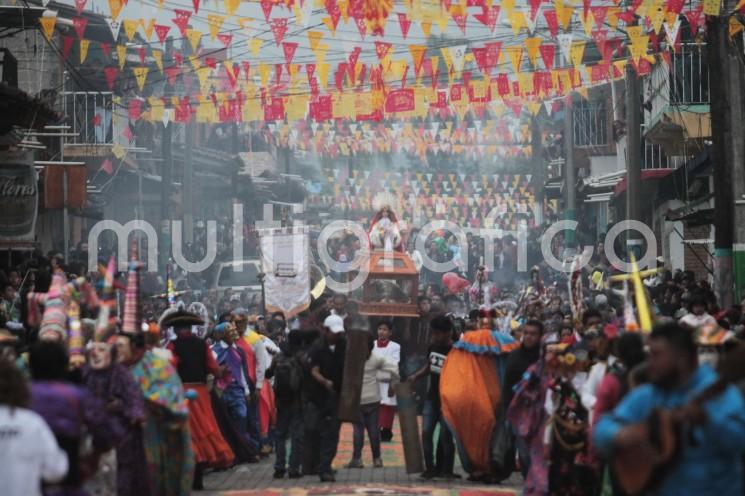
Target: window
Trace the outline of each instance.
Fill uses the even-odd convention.
[[[706,47],[695,44],[683,44],[677,53],[672,55],[672,62],[669,74],[670,103],[677,104],[688,104],[709,103],[709,74],[706,56]]]
[[[228,265],[223,267],[219,275],[218,286],[223,287],[240,286],[256,286],[260,284],[257,276],[258,274],[258,267],[254,263],[248,262],[242,262],[242,271],[234,271],[232,266]]]
[[[601,100],[592,102],[583,101],[575,103],[574,108],[573,120],[574,128],[573,132],[575,146],[603,146],[608,144],[608,122],[605,102]]]

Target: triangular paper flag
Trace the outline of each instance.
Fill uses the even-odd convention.
[[[163,73],[163,65],[162,58],[163,52],[159,50],[151,49],[151,53],[161,73]]]
[[[552,38],[556,38],[558,34],[558,21],[557,14],[555,10],[544,10],[543,13]]]
[[[285,60],[288,65],[291,64],[297,48],[299,43],[293,42],[282,42],[282,46],[285,58]],[[311,1],[307,0],[305,1]]]
[[[56,15],[53,17],[40,17],[39,21],[42,27],[43,32],[48,41],[52,41],[51,40],[53,34],[57,18]]]
[[[209,14],[207,20],[209,28],[210,36],[212,40],[215,40],[224,22],[225,17],[220,15],[214,14]]]
[[[210,74],[211,69],[208,67],[202,67],[198,69],[197,68],[196,73],[199,81],[200,87],[203,93],[207,90],[207,81]]]
[[[506,49],[506,52],[515,72],[519,73],[521,70],[521,66],[523,50],[520,46],[514,46]]]
[[[424,33],[425,38],[429,38],[431,35],[432,22],[430,21],[421,21],[420,25],[423,33]]]
[[[186,34],[192,48],[193,52],[197,52],[198,47],[202,38],[203,34],[201,31],[192,29],[187,29]]]
[[[128,41],[132,42],[137,30],[140,21],[131,19],[126,19],[122,21],[124,28]]]
[[[225,47],[228,48],[231,44],[233,37],[233,36],[232,32],[229,32],[225,33],[219,33],[217,36],[218,41]]]
[[[555,56],[555,52],[556,46],[552,44],[542,44],[540,47],[540,51],[544,66],[546,70],[552,70],[554,65]]]
[[[562,0],[555,0],[555,9],[558,21],[563,30],[568,30],[574,10],[574,7],[570,5],[566,5]]]
[[[458,45],[456,46],[452,46],[447,48],[448,55],[452,63],[454,69],[457,74],[462,71],[464,65],[465,55],[467,45]]]
[[[308,31],[307,34],[311,51],[315,51],[324,35],[324,33],[320,31]],[[312,0],[306,0],[306,3],[312,3]]]
[[[161,44],[165,42],[167,36],[169,31],[170,31],[170,26],[164,25],[159,25],[155,24],[154,29],[158,38],[158,39]]]
[[[411,25],[411,21],[407,17],[405,13],[397,13],[400,28],[404,39],[406,39]]]
[[[467,13],[465,13],[461,15],[460,14],[452,16],[456,24],[464,35],[466,34]]]
[[[439,14],[435,18],[435,20],[441,33],[445,33],[450,17],[445,9],[440,9]]]
[[[386,57],[390,50],[393,44],[387,42],[375,41],[375,48],[378,60],[382,61]]]
[[[271,0],[260,0],[260,4],[263,12],[265,16],[266,23],[270,22],[271,13],[275,2]]]
[[[149,69],[148,67],[134,67],[133,70],[135,77],[138,89],[142,92],[143,91]]]
[[[107,84],[110,91],[113,91],[115,81],[119,71],[116,67],[107,67],[104,69],[104,73]]]
[[[286,33],[287,29],[288,18],[276,18],[271,20],[270,26],[276,45],[279,47]]]
[[[535,37],[531,37],[524,40],[525,47],[531,64],[535,69],[537,65],[537,58],[540,47],[542,42],[541,38]]]
[[[579,67],[582,63],[582,59],[583,59],[586,42],[584,41],[577,41],[572,44],[571,51],[571,60],[574,65],[575,69],[579,69]]]
[[[500,14],[500,6],[495,6],[488,8],[485,5],[481,14],[474,15],[475,18],[489,29],[489,31],[493,33]]]
[[[82,39],[84,36],[85,30],[88,23],[88,19],[81,17],[74,17],[72,20],[74,28],[76,32],[78,39]]]
[[[126,49],[127,49],[126,45],[117,45],[116,50],[117,48],[117,54],[120,70],[123,70],[124,66],[126,62]]]
[[[112,19],[116,20],[119,16],[123,7],[123,0],[108,0],[108,4],[110,9],[110,14]]]
[[[255,58],[259,55],[261,48],[263,44],[263,40],[259,38],[252,38],[249,42],[250,48],[252,53]]]
[[[411,55],[416,76],[418,76],[421,70],[424,57],[427,47],[424,45],[409,45],[409,50]]]
[[[226,13],[230,16],[236,15],[235,14],[240,4],[240,0],[224,0],[224,4]]]
[[[190,17],[191,17],[191,12],[186,10],[180,9],[174,9],[174,13],[176,16],[173,20],[173,22],[179,29],[182,35],[186,38],[186,30],[188,26]]]
[[[573,37],[573,33],[562,33],[557,36],[557,40],[559,44],[559,48],[567,63],[571,60],[571,52]]]
[[[524,15],[521,11],[512,9],[508,14],[508,20],[511,26],[513,33],[517,36],[522,28],[527,26]]]
[[[153,32],[155,24],[155,19],[150,18],[146,26],[144,23],[144,20],[141,21],[143,26],[143,31],[147,40],[148,40],[149,42],[152,37]]]
[[[90,40],[84,39],[82,39],[79,46],[80,64],[83,64],[86,60],[89,48]]]
[[[75,5],[76,11],[78,15],[81,15],[87,3],[87,0],[75,0]]]

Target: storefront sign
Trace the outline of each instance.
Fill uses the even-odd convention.
[[[18,247],[29,246],[34,242],[35,229],[38,207],[38,178],[30,155],[26,152],[0,152],[0,213],[0,247]]]

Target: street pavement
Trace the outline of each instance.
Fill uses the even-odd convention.
[[[418,474],[406,474],[399,432],[394,432],[394,442],[382,444],[382,456],[385,468],[372,468],[372,460],[367,439],[363,457],[364,469],[347,469],[343,467],[351,460],[352,446],[352,424],[343,424],[339,449],[334,465],[337,482],[333,484],[321,483],[317,476],[307,476],[300,479],[273,480],[274,454],[257,464],[243,465],[225,471],[208,473],[205,477],[205,490],[194,494],[214,496],[283,496],[367,494],[417,496],[482,496],[497,495],[512,496],[520,493],[522,479],[517,473],[501,485],[487,486],[472,484],[465,480],[466,474],[460,471],[465,479],[449,481],[436,479],[427,481],[420,479]]]

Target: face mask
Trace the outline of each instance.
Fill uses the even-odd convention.
[[[89,357],[89,362],[92,369],[97,370],[102,370],[108,368],[111,364],[111,346],[106,343],[97,342],[91,345]]]

